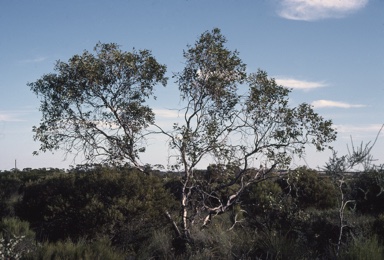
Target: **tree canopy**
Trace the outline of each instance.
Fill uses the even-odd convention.
[[[57,61],[54,69],[56,73],[48,73],[35,82],[28,84],[33,92],[41,98],[40,110],[42,114],[41,124],[32,128],[35,134],[34,138],[41,143],[40,150],[44,152],[50,150],[64,149],[68,153],[83,154],[87,161],[101,160],[111,162],[118,162],[127,161],[137,167],[141,166],[138,162],[139,153],[145,151],[144,130],[154,122],[154,114],[151,108],[146,103],[150,98],[154,98],[153,93],[155,85],[159,84],[166,85],[167,80],[165,76],[166,66],[157,62],[149,50],[126,52],[122,51],[116,43],[106,44],[98,43],[94,49],[94,54],[84,50],[83,55],[75,55],[67,62]]]
[[[170,138],[170,146],[176,158],[175,167],[183,172],[181,204],[182,204],[182,227],[185,237],[189,237],[189,229],[196,223],[207,224],[213,216],[223,213],[235,204],[246,187],[251,184],[260,181],[275,168],[288,166],[292,157],[296,155],[300,156],[304,154],[306,145],[313,145],[320,151],[326,148],[336,137],[336,133],[332,127],[332,122],[315,113],[311,106],[305,103],[290,108],[288,100],[291,90],[279,85],[262,70],[247,75],[246,66],[239,57],[239,52],[229,50],[225,45],[226,39],[218,28],[203,33],[197,41],[184,52],[185,66],[181,72],[174,74],[180,93],[183,117],[183,122],[175,123],[172,131],[160,130]],[[194,169],[202,159],[208,159],[217,164],[225,166],[221,174],[220,185],[205,182],[206,178],[194,174]],[[263,159],[268,165],[263,169],[258,170],[250,169]]]

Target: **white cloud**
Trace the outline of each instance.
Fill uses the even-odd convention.
[[[312,106],[316,108],[325,108],[329,107],[344,108],[356,108],[365,107],[365,105],[359,104],[350,104],[342,102],[337,101],[325,100],[316,100],[311,103]]]
[[[325,83],[321,82],[315,82],[300,80],[295,79],[291,78],[286,78],[282,77],[280,78],[276,78],[275,80],[277,84],[290,88],[296,89],[307,90],[323,87],[327,86]]]
[[[280,10],[278,11],[278,15],[285,19],[311,21],[330,18],[340,18],[345,16],[362,8],[367,4],[369,0],[281,0],[280,4],[281,6]]]

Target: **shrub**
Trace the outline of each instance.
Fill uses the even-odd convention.
[[[110,237],[114,244],[118,245],[125,250],[136,250],[141,243],[151,235],[152,230],[165,225],[164,209],[171,208],[174,199],[164,188],[160,177],[143,175],[132,170],[128,172],[116,169],[104,168],[95,172],[62,174],[53,176],[44,180],[30,183],[25,187],[23,197],[17,208],[18,215],[23,219],[29,221],[37,233],[40,241],[48,240],[53,242],[69,238],[75,242],[82,238],[93,239],[100,234]]]
[[[112,247],[110,243],[107,239],[103,239],[92,242],[88,242],[81,240],[74,244],[71,240],[64,241],[60,241],[56,243],[44,243],[34,252],[29,254],[25,257],[26,259],[53,260],[71,259],[94,260],[114,260],[125,259],[123,254],[119,252],[116,248]]]
[[[22,221],[18,219],[14,218],[4,218],[0,223],[0,259],[19,259],[28,253],[35,249],[35,236],[34,232],[30,230],[28,222]]]
[[[340,254],[340,259],[353,260],[360,260],[364,259],[369,260],[380,260],[384,258],[384,248],[379,242],[376,236],[370,237],[358,237],[352,240],[350,244],[343,247]]]
[[[374,230],[378,237],[383,241],[384,241],[384,214],[380,214],[376,219],[373,224]]]
[[[154,231],[153,231],[152,235],[147,241],[140,249],[138,253],[138,259],[173,259],[175,256],[175,250],[173,247],[173,239],[172,232],[168,229],[159,229]]]
[[[377,172],[369,172],[360,174],[356,179],[352,181],[351,187],[354,191],[353,196],[356,202],[356,210],[362,213],[367,214],[379,214],[384,213],[384,191],[382,186],[381,188],[382,177],[383,173]]]
[[[253,228],[263,228],[274,229],[289,228],[291,215],[295,213],[297,210],[292,202],[291,197],[286,195],[275,181],[271,180],[266,180],[253,185],[247,189],[241,199],[242,203],[241,205],[244,210],[247,221]]]
[[[19,190],[23,183],[18,177],[18,174],[10,173],[1,173],[0,176],[0,218],[5,217],[12,217],[15,215],[14,210],[14,206],[16,203],[19,197]]]
[[[285,192],[290,194],[295,200],[300,209],[304,209],[312,207],[318,209],[329,209],[334,207],[337,205],[338,191],[331,179],[327,176],[318,174],[315,170],[312,170],[305,167],[300,167],[288,173],[288,175],[281,179],[279,182],[281,186]]]
[[[231,218],[231,214],[228,212],[216,217],[214,222],[210,225],[203,229],[199,229],[198,227],[194,227],[191,231],[192,242],[184,255],[184,258],[193,259],[242,259],[247,257],[254,244],[255,240],[251,230],[250,234],[247,229],[240,223],[234,226]]]
[[[267,232],[262,232],[260,237],[256,242],[256,249],[254,253],[254,258],[259,259],[311,259],[311,251],[306,248],[298,241],[294,240],[288,236],[276,231],[265,231]]]

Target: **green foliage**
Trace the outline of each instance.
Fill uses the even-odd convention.
[[[312,198],[324,198],[320,192],[330,192],[326,184],[330,179],[305,168],[298,168],[283,180],[267,179],[249,186],[238,200],[242,203],[235,205],[225,212],[216,216],[213,222],[202,229],[198,226],[191,226],[189,243],[177,236],[170,220],[164,217],[165,209],[169,210],[172,216],[178,216],[178,210],[174,199],[181,194],[182,180],[178,174],[145,175],[131,168],[113,168],[100,165],[81,165],[66,173],[55,170],[31,170],[0,176],[5,180],[18,180],[8,187],[11,193],[21,191],[22,200],[16,204],[16,214],[23,217],[23,221],[12,218],[4,218],[0,226],[3,231],[3,251],[9,256],[27,256],[31,259],[59,259],[59,255],[72,259],[76,257],[86,259],[119,259],[128,257],[142,259],[154,258],[161,259],[296,259],[329,259],[335,256],[339,230],[338,208],[330,209]],[[364,246],[374,249],[372,245],[354,245],[356,238],[374,239],[374,233],[380,240],[384,238],[383,218],[370,211],[360,215],[348,206],[345,211],[344,222],[345,226],[339,256],[348,258],[352,255],[363,254]],[[194,184],[204,185],[215,184],[218,188],[228,177],[227,166],[213,165],[206,171],[195,171],[195,176],[202,179]],[[354,188],[354,183],[363,180],[375,181],[369,173],[367,176],[350,177],[346,181]],[[36,246],[34,234],[25,220],[29,221],[42,244]],[[291,192],[287,194],[287,187],[287,180],[291,185]],[[199,199],[198,192],[190,198]],[[174,198],[169,194],[165,186],[174,194]],[[110,243],[102,240],[99,236],[104,236]],[[346,189],[347,195],[355,189]],[[225,199],[225,190],[220,195]],[[226,192],[230,193],[234,191],[227,188]],[[375,255],[365,253],[370,257]]]
[[[332,254],[336,254],[340,228],[340,220],[338,216],[339,209],[327,210],[311,210],[297,214],[291,219],[290,232],[289,230],[290,237],[295,239],[299,243],[310,249],[313,255],[330,258]],[[346,209],[343,225],[345,225],[341,242],[341,246],[347,246],[353,237],[364,237],[368,238],[374,236],[373,229],[374,218],[370,217],[357,215],[352,211]]]
[[[328,252],[329,248],[333,249],[338,240],[339,232],[339,228],[338,209],[325,209],[317,203],[312,204],[311,207],[297,207],[301,202],[297,201],[299,197],[294,198],[289,194],[285,194],[276,182],[269,180],[257,184],[247,191],[242,198],[242,208],[244,209],[246,218],[245,226],[249,228],[253,228],[261,234],[257,239],[258,243],[253,251],[255,256],[268,259],[308,259],[321,256],[326,257],[330,256]],[[356,235],[368,237],[372,235],[372,231],[373,219],[365,216],[356,216],[354,212],[347,209],[345,213],[344,226],[344,235],[342,242],[346,243],[351,236]],[[313,198],[304,197],[313,193],[302,193],[302,200],[306,199],[313,202]]]
[[[34,169],[26,168],[21,171],[19,170],[5,171],[0,173],[0,218],[6,217],[10,217],[10,218],[15,216],[15,207],[21,198],[21,194],[24,188],[28,183],[41,180],[47,177],[46,176],[58,173],[64,173],[64,171],[62,170],[52,168],[48,169],[44,168],[40,169]]]
[[[248,150],[250,154],[262,154],[267,158],[270,163],[276,163],[282,166],[289,165],[292,154],[303,154],[306,144],[312,144],[320,151],[329,146],[326,145],[336,139],[336,134],[331,121],[325,119],[314,112],[310,105],[303,103],[295,107],[289,107],[289,95],[291,90],[277,84],[274,78],[269,78],[265,71],[260,70],[256,73],[251,73],[248,77],[247,82],[249,86],[249,92],[245,98],[242,118],[245,118],[246,123],[244,127],[241,127],[242,134],[247,133],[246,139],[250,141],[244,143],[244,147]]]
[[[249,216],[255,216],[274,211],[274,210],[281,211],[287,204],[283,205],[283,196],[284,194],[281,188],[275,181],[271,180],[265,180],[267,181],[260,182],[252,186],[248,190],[243,197],[243,204],[246,205],[246,211]]]
[[[29,229],[29,223],[15,218],[3,218],[0,223],[0,259],[19,259],[30,252],[33,252],[35,249],[35,233]]]
[[[381,181],[383,178],[383,173],[378,171],[370,171],[372,172],[363,173],[359,174],[358,177],[353,180],[351,184],[351,188],[354,192],[353,193],[353,197],[356,202],[356,210],[363,213],[376,214],[380,214],[384,213],[384,188],[382,185]]]
[[[311,251],[300,243],[300,241],[296,241],[276,231],[271,231],[269,232],[263,232],[256,242],[256,249],[253,255],[257,256],[257,259],[293,259],[311,259]]]
[[[184,100],[190,101],[191,109],[194,105],[198,113],[203,112],[207,109],[212,113],[209,117],[215,120],[206,125],[207,135],[216,135],[215,127],[222,127],[216,124],[217,116],[220,115],[227,118],[237,101],[237,84],[243,81],[246,76],[245,70],[246,66],[241,60],[237,51],[230,51],[225,47],[226,39],[221,33],[220,29],[216,28],[211,31],[207,31],[202,34],[196,42],[194,46],[189,46],[188,50],[184,51],[184,57],[186,61],[186,65],[184,69],[181,73],[176,74],[177,83],[178,83],[181,96]]]
[[[263,232],[267,231],[276,230],[287,233],[291,232],[292,228],[296,226],[298,222],[297,218],[304,214],[299,209],[290,195],[285,194],[279,184],[273,180],[265,180],[252,186],[245,192],[241,198],[241,206],[244,211],[244,216],[246,216],[247,223],[250,227],[262,230]]]
[[[295,200],[300,209],[304,209],[312,207],[318,209],[327,209],[334,208],[337,204],[338,191],[336,186],[328,176],[321,175],[314,170],[309,169],[305,167],[301,167],[289,172],[288,175],[283,177],[279,182],[282,187],[286,193],[290,194]]]
[[[25,258],[30,260],[34,259],[49,260],[79,259],[84,260],[112,260],[125,259],[124,255],[117,250],[116,248],[112,247],[108,239],[100,239],[93,242],[87,242],[82,240],[75,243],[69,240],[65,241],[61,241],[56,243],[43,243],[35,252],[28,254]]]
[[[252,233],[248,230],[242,227],[242,223],[238,223],[234,225],[231,215],[228,212],[219,216],[215,219],[215,222],[203,229],[195,227],[191,230],[191,238],[193,242],[187,246],[187,248],[184,254],[184,258],[195,259],[240,259],[248,257],[254,245],[255,240]]]
[[[138,167],[137,157],[139,153],[144,151],[142,133],[149,125],[154,123],[154,114],[151,108],[144,103],[153,96],[153,87],[158,84],[166,85],[167,78],[164,76],[167,66],[159,64],[149,50],[144,50],[128,52],[121,51],[118,45],[113,43],[107,44],[98,43],[94,49],[94,54],[84,50],[83,55],[74,55],[68,62],[58,61],[54,69],[56,73],[46,74],[35,82],[27,84],[41,100],[40,110],[42,114],[41,125],[33,127],[34,138],[41,143],[40,150],[44,152],[62,148],[67,152],[82,153],[88,161],[93,161],[100,157],[110,163],[127,161]]]
[[[163,132],[171,138],[170,146],[177,152],[177,160],[176,165],[181,164],[185,166],[190,173],[201,159],[209,154],[215,154],[219,156],[225,156],[226,151],[224,143],[219,144],[228,129],[236,116],[236,111],[235,107],[239,100],[237,92],[237,86],[246,78],[245,65],[241,60],[237,51],[232,51],[225,47],[226,39],[216,27],[211,31],[207,31],[202,34],[193,46],[188,46],[188,50],[184,51],[185,65],[184,69],[180,72],[175,74],[176,83],[178,84],[181,98],[185,103],[185,107],[181,110],[184,115],[185,122],[173,124],[173,133]]]
[[[10,217],[14,216],[14,205],[19,197],[19,189],[20,187],[23,183],[23,181],[18,178],[17,174],[11,173],[1,173],[0,176],[0,218],[5,217]]]
[[[102,234],[111,238],[113,242],[125,250],[137,247],[145,239],[149,237],[153,229],[164,226],[164,210],[172,207],[173,199],[163,187],[161,180],[155,176],[147,176],[132,170],[128,173],[123,170],[105,168],[100,172],[91,172],[84,174],[73,173],[53,176],[42,181],[30,183],[25,187],[23,198],[18,206],[18,215],[29,222],[36,231],[40,240],[48,239],[50,241],[64,240],[70,238],[75,241],[85,237],[92,239]]]
[[[159,229],[154,231],[152,235],[142,247],[138,253],[138,258],[143,259],[148,259],[152,258],[159,259],[173,259],[176,253],[172,243],[173,237],[171,231],[168,229]]]
[[[191,243],[181,245],[179,239],[175,238],[172,231],[168,229],[162,229],[155,231],[151,237],[142,248],[137,257],[139,259],[220,259],[245,259],[252,256],[251,251],[253,250],[255,239],[253,234],[239,224],[233,226],[231,219],[230,214],[226,213],[219,216],[216,220],[214,224],[210,225],[203,229],[200,229],[195,226],[191,229]]]
[[[352,243],[345,246],[341,252],[339,259],[352,260],[380,260],[384,258],[384,246],[381,244],[376,236],[370,237],[358,237],[353,239]]]
[[[18,236],[25,236],[25,237],[30,239],[34,239],[35,235],[35,234],[31,229],[30,231],[29,223],[25,221],[22,221],[16,218],[3,218],[0,223],[0,229],[2,233],[2,237],[6,237],[7,235]]]
[[[380,214],[380,216],[379,214],[375,220],[374,225],[374,230],[380,240],[384,241],[384,214]]]

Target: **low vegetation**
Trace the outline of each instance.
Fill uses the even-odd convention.
[[[345,180],[349,187],[344,195],[355,202],[345,208],[341,243],[338,249],[340,229],[338,184],[333,181],[332,176],[302,167],[247,187],[236,205],[226,212],[219,214],[208,226],[191,228],[191,239],[188,244],[181,240],[168,214],[176,215],[180,208],[177,196],[182,176],[174,172],[149,171],[145,176],[134,168],[87,165],[65,171],[57,169],[27,169],[20,171],[0,172],[1,198],[0,249],[2,258],[11,259],[226,259],[361,259],[368,255],[370,259],[382,259],[384,247],[384,210],[379,178],[384,173],[382,169],[351,175]],[[220,167],[212,165],[205,171],[201,170],[198,174],[212,174],[212,168]]]

